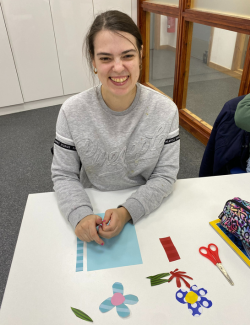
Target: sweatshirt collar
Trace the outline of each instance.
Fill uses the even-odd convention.
[[[136,95],[132,103],[126,110],[119,112],[113,110],[108,107],[103,99],[101,92],[101,85],[98,85],[97,87],[97,91],[98,99],[103,109],[108,113],[114,115],[121,116],[129,114],[136,106],[138,102],[140,95],[141,91],[141,87],[140,83],[136,83],[137,88],[136,93]]]

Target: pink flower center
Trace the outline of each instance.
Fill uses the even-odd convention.
[[[120,305],[125,301],[125,297],[120,293],[115,293],[111,299],[111,303],[115,306],[119,306]]]

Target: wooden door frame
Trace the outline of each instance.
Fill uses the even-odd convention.
[[[192,33],[191,33],[193,22],[197,23],[250,35],[250,19],[242,18],[190,9],[192,0],[179,0],[179,7],[147,2],[144,0],[138,0],[138,26],[141,32],[145,50],[142,63],[143,69],[141,82],[147,86],[153,88],[149,81],[149,42],[150,20],[150,13],[154,13],[167,16],[178,18],[176,53],[173,101],[175,102],[179,110],[180,124],[204,144],[207,144],[212,128],[204,121],[190,112],[185,106],[188,81],[189,63],[190,57]],[[246,56],[238,96],[250,93],[250,37],[249,39]]]

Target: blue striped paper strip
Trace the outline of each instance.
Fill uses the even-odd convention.
[[[83,241],[81,241],[78,237],[77,239],[77,249],[76,266],[76,272],[83,271]]]

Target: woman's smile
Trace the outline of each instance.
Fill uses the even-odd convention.
[[[109,78],[114,85],[118,86],[122,86],[126,84],[129,78],[129,76],[124,76],[126,77],[109,77]]]
[[[136,40],[134,36],[128,33],[118,31],[117,33],[106,30],[98,32],[94,41],[95,55],[92,62],[97,71],[98,77],[102,85],[102,95],[105,102],[111,109],[125,110],[130,106],[136,94],[136,84],[139,78],[140,72],[140,58],[142,54],[139,52],[136,46]]]

